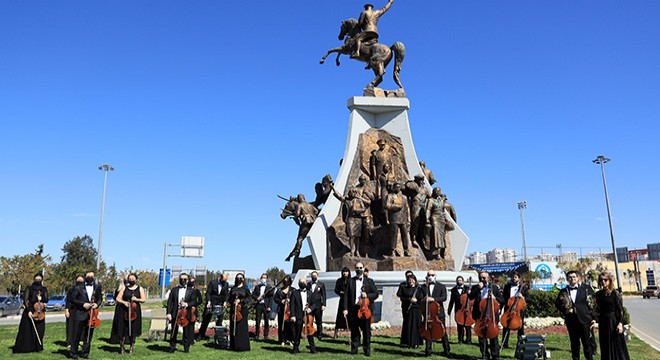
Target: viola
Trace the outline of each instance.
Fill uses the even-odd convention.
[[[359,307],[358,314],[358,318],[361,319],[372,319],[372,315],[369,305],[370,307],[370,302],[368,298],[369,297],[361,297],[358,302]]]
[[[468,294],[462,294],[460,297],[460,301],[461,307],[455,314],[455,319],[457,323],[463,326],[471,326],[474,324],[474,320],[472,316],[471,306],[472,304],[469,298],[468,299]]]
[[[314,335],[315,331],[314,324],[314,316],[310,313],[308,313],[305,311],[303,332],[306,336],[310,336]],[[308,305],[307,304],[306,309],[307,310],[308,309]]]
[[[90,308],[88,312],[89,316],[88,327],[91,328],[98,328],[100,325],[100,320],[98,316],[99,312],[98,308]],[[95,298],[93,295],[90,302],[95,303]]]
[[[40,300],[42,300],[41,291],[39,291],[37,297],[37,301],[34,305],[34,310],[32,313],[34,318],[39,321],[44,320],[45,316],[45,304]]]
[[[475,332],[478,337],[493,339],[499,337],[499,328],[496,322],[495,316],[499,311],[499,304],[494,298],[492,292],[492,285],[490,283],[487,297],[481,300],[479,304],[481,315],[475,324]]]
[[[431,341],[435,340],[439,340],[445,335],[445,328],[440,316],[440,304],[434,300],[429,302],[424,301],[420,305],[425,315],[425,320],[423,325],[418,330],[421,338]]]
[[[524,298],[517,296],[510,298],[507,303],[507,309],[502,315],[500,320],[500,324],[505,328],[512,330],[517,330],[522,327],[523,323],[521,312],[525,309],[526,305]]]

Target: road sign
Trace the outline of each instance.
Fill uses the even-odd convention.
[[[165,284],[163,285],[163,268],[160,268],[159,275],[159,286],[169,286],[170,285],[171,277],[171,269],[167,269],[165,277]]]

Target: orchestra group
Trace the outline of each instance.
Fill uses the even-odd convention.
[[[215,327],[220,327],[225,319],[225,309],[229,309],[229,349],[236,351],[250,351],[248,313],[253,309],[256,315],[255,339],[259,339],[263,322],[263,341],[269,341],[269,317],[272,303],[277,304],[277,342],[283,346],[291,346],[294,354],[300,353],[301,342],[305,337],[310,354],[317,353],[315,340],[322,340],[322,318],[327,299],[325,285],[318,280],[318,273],[313,271],[309,282],[303,277],[298,280],[297,289],[292,283],[292,277],[287,276],[274,286],[268,283],[268,275],[262,274],[259,284],[249,290],[243,273],[236,274],[233,286],[229,287],[227,272],[209,283],[205,295],[206,304],[197,337],[194,332],[198,309],[203,302],[202,292],[195,287],[193,278],[184,273],[179,276],[179,285],[171,289],[168,294],[166,319],[171,325],[168,352],[175,352],[179,330],[183,333],[180,343],[187,354],[194,342],[204,340],[209,323],[215,317]],[[456,285],[449,290],[437,280],[435,271],[431,268],[420,282],[412,271],[407,271],[397,290],[403,318],[400,345],[413,349],[423,346],[424,355],[432,355],[434,342],[442,344],[441,356],[452,358],[446,325],[447,317],[453,315],[457,326],[458,344],[473,344],[472,333],[476,335],[482,359],[500,359],[500,335],[503,348],[508,348],[511,334],[519,341],[524,333],[525,308],[530,288],[516,272],[502,289],[494,283],[488,272],[479,272],[478,284],[467,286],[461,276],[456,277]],[[582,283],[579,271],[571,271],[566,274],[568,286],[559,292],[555,305],[564,316],[570,340],[572,359],[580,359],[580,345],[586,359],[591,360],[596,350],[594,324],[599,323],[601,359],[629,359],[623,332],[624,312],[621,294],[614,289],[611,275],[605,271],[599,275],[600,290],[595,293],[589,285]],[[376,286],[362,263],[358,262],[351,277],[351,269],[344,267],[333,291],[339,298],[334,334],[335,339],[340,330],[350,330],[350,354],[357,354],[361,345],[364,356],[371,356],[371,327],[375,302],[379,296]],[[101,285],[97,282],[93,271],[88,271],[84,277],[80,275],[66,297],[66,336],[70,358],[88,358],[95,328],[99,326],[98,310],[103,300]],[[142,305],[146,300],[145,290],[139,285],[137,273],[127,275],[115,291],[116,304],[109,343],[119,345],[121,354],[134,352],[135,341],[142,333]],[[24,293],[24,310],[20,323],[13,353],[42,351],[45,328],[45,304],[48,300],[48,290],[43,284],[43,275],[39,272]],[[448,307],[445,312],[444,304],[448,299]]]

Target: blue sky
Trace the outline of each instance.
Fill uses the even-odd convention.
[[[337,46],[340,20],[360,14],[362,1],[222,1],[0,2],[0,168],[0,239],[3,255],[24,254],[44,242],[47,252],[59,259],[64,241],[87,233],[97,240],[103,180],[97,166],[108,162],[117,169],[109,174],[104,229],[103,259],[121,268],[158,269],[162,264],[163,242],[178,243],[182,235],[206,236],[206,258],[168,261],[188,268],[201,263],[212,269],[244,269],[253,277],[269,266],[291,267],[283,261],[294,243],[297,229],[292,221],[279,219],[280,195],[303,193],[312,198],[314,184],[326,173],[336,176],[344,150],[348,121],[347,98],[360,94],[373,75],[345,56],[339,69],[331,61],[319,66],[318,61],[328,48]],[[457,210],[459,223],[472,240],[468,252],[501,247],[521,248],[519,200],[527,200],[526,225],[529,246],[552,248],[561,242],[566,250],[610,248],[610,242],[600,169],[590,161],[601,153],[612,159],[606,166],[617,246],[641,247],[660,241],[658,221],[660,170],[654,160],[660,153],[660,22],[658,1],[397,1],[379,23],[382,43],[401,41],[408,47],[401,78],[411,103],[410,120],[417,154],[433,170]],[[394,88],[390,68],[382,87]]]

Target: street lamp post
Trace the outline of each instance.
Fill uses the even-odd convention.
[[[99,237],[98,242],[97,255],[96,270],[100,272],[101,251],[103,226],[104,214],[105,200],[106,196],[107,182],[108,171],[114,171],[114,169],[110,164],[105,164],[98,167],[98,169],[104,171],[104,181],[102,201],[102,209],[100,221]]]
[[[615,239],[611,214],[608,192],[604,168],[604,164],[610,161],[610,159],[603,156],[604,155],[599,155],[596,159],[592,160],[592,162],[601,166],[602,177],[603,181],[606,202],[611,240],[613,251],[617,284],[618,290],[621,291],[622,290],[619,273],[619,269],[618,258],[616,250]]]
[[[527,257],[526,236],[525,232],[524,217],[524,209],[526,209],[527,205],[526,201],[517,202],[518,208],[521,212],[521,225],[522,229],[523,251],[523,260],[526,262],[528,258]]]

